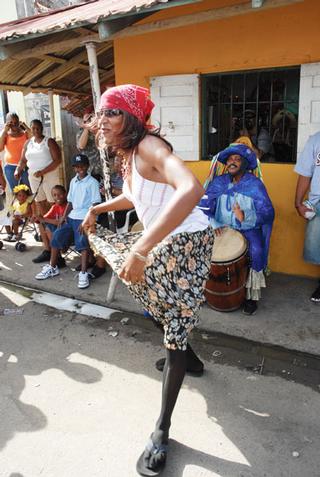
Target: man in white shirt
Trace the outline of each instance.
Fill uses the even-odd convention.
[[[310,136],[303,150],[298,159],[295,170],[299,175],[296,188],[295,205],[297,211],[300,216],[308,221],[305,234],[304,250],[303,255],[305,261],[313,264],[320,265],[320,249],[319,245],[320,239],[320,131],[314,135]],[[320,283],[310,298],[313,303],[320,303]],[[308,191],[308,203],[303,203]]]

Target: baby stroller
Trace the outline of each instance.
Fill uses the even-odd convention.
[[[23,221],[21,229],[19,233],[19,238],[15,245],[15,249],[20,252],[24,252],[27,248],[25,243],[21,241],[23,234],[24,231],[29,224],[30,222],[30,217],[25,217]],[[33,195],[31,200],[28,204],[32,205],[36,198],[40,188],[43,181],[43,177],[41,177],[41,179],[35,193]],[[34,237],[36,241],[40,241],[41,239],[39,234],[36,229],[35,224],[32,224],[34,233]],[[12,206],[15,199],[14,197],[13,197],[11,205]],[[8,212],[7,216],[9,217],[10,216],[10,212]]]

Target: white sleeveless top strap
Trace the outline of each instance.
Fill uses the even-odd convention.
[[[172,197],[175,192],[174,188],[168,184],[151,181],[142,177],[137,170],[135,160],[135,153],[133,153],[132,164],[132,189],[131,192],[127,180],[124,181],[123,192],[127,199],[133,203],[137,214],[145,229],[149,228],[161,213]],[[194,232],[206,229],[209,225],[207,216],[200,210],[195,207],[192,211],[180,225],[169,234],[174,235],[178,233],[187,232]]]
[[[45,168],[53,162],[49,148],[48,143],[49,138],[45,137],[43,139],[40,143],[36,142],[33,136],[28,143],[26,151],[25,156],[27,160],[27,165],[30,171],[34,173]]]

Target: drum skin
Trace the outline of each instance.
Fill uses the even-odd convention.
[[[212,262],[210,275],[205,287],[205,294],[208,305],[212,308],[218,311],[227,312],[236,310],[241,307],[246,297],[246,289],[245,287],[248,275],[248,256],[246,250],[241,256],[233,260],[226,262]]]

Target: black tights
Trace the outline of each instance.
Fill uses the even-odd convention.
[[[171,417],[185,374],[187,365],[189,366],[202,364],[202,363],[188,343],[186,351],[166,349],[166,357],[165,366],[163,371],[162,394],[161,412],[156,424],[156,426],[152,436],[152,439],[155,444],[166,444],[168,440],[169,430],[171,423]],[[163,326],[158,322],[152,318],[153,323],[163,334],[164,332]]]
[[[155,444],[166,444],[168,440],[169,430],[171,423],[171,416],[185,375],[186,367],[186,352],[178,350],[170,350],[166,349],[166,364],[163,372],[162,393],[162,399],[160,415],[157,421],[155,429],[153,433],[152,439]]]

